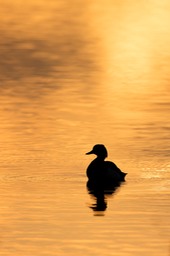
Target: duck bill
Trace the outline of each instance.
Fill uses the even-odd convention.
[[[92,150],[88,152],[87,151],[86,155],[94,154],[93,150]]]

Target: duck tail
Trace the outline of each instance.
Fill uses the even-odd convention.
[[[124,181],[125,181],[125,177],[127,174],[128,173],[121,172],[121,180]]]

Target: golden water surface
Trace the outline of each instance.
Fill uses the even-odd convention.
[[[145,256],[170,256],[170,191],[169,187],[170,155],[170,88],[170,2],[166,0],[121,0],[68,0],[32,0],[28,1],[16,0],[0,0],[0,149],[0,255],[5,256]],[[85,169],[94,156],[85,156],[85,152],[89,151],[97,143],[105,144],[109,152],[109,159],[113,161],[123,170],[128,173],[125,183],[111,196],[106,196],[107,209],[102,211],[94,211],[95,197],[89,194],[86,188],[86,180]]]

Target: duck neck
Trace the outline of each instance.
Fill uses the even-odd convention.
[[[100,161],[104,161],[105,159],[105,157],[103,156],[97,156],[97,159]]]

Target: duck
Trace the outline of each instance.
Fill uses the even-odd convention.
[[[108,152],[106,148],[103,144],[97,144],[93,146],[92,150],[86,153],[86,155],[95,154],[97,157],[91,162],[87,168],[86,173],[86,174],[88,178],[87,186],[107,187],[112,185],[115,186],[125,181],[125,177],[127,174],[119,169],[116,165],[116,164],[110,161],[105,161],[105,160],[108,156]]]

